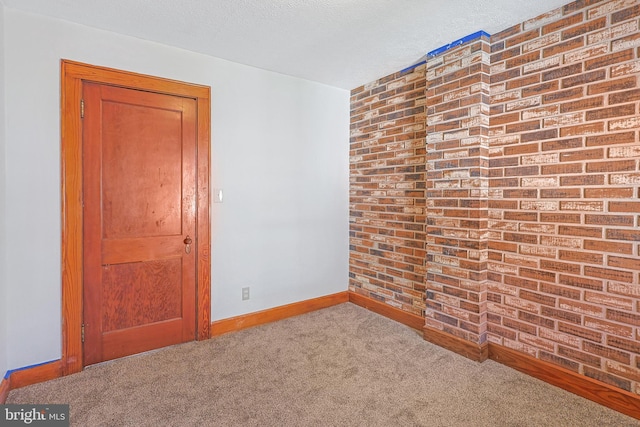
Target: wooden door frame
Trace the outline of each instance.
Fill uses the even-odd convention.
[[[209,339],[211,311],[210,278],[210,187],[210,87],[192,84],[77,62],[63,59],[61,63],[61,185],[62,237],[61,249],[62,313],[62,375],[80,372],[83,368],[83,348],[81,327],[83,318],[83,241],[82,144],[81,101],[83,82],[92,82],[191,98],[197,101],[197,154],[196,193],[197,205],[196,220],[197,238],[195,247],[196,257],[196,340]]]

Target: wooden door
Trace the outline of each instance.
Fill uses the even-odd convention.
[[[82,122],[83,154],[83,292],[84,366],[95,363],[195,339],[196,327],[196,263],[193,249],[196,245],[196,158],[197,108],[195,99],[86,82],[82,86],[84,109]]]

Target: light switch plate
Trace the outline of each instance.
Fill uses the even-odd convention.
[[[214,203],[223,203],[223,189],[218,188],[214,188],[213,195],[213,199]]]

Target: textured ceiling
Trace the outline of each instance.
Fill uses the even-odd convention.
[[[422,58],[425,53],[482,29],[492,34],[566,4],[569,0],[0,0],[6,7],[36,13],[178,47],[241,63],[346,89],[351,89],[406,67]]]

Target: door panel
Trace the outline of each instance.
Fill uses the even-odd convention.
[[[181,298],[175,298],[182,295],[181,258],[173,258],[144,262],[126,263],[103,266],[102,291],[103,310],[102,327],[104,333],[182,317]]]
[[[195,339],[195,258],[190,248],[195,247],[196,137],[196,105],[193,99],[83,82],[85,113],[83,121],[83,156],[84,324],[85,328],[84,365]],[[188,238],[192,243],[188,248],[185,242]]]
[[[179,111],[162,110],[151,106],[130,105],[119,102],[102,100],[102,115],[110,123],[102,130],[103,224],[103,239],[117,239],[181,234],[182,226],[181,204],[182,146],[176,142],[181,140],[181,115]]]

